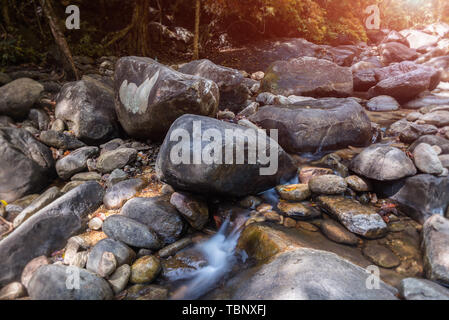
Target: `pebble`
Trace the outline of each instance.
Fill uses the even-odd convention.
[[[308,184],[296,184],[292,185],[276,186],[276,190],[282,199],[292,201],[302,201],[307,199],[311,196],[311,192]]]
[[[122,292],[125,288],[128,282],[131,275],[131,268],[129,265],[125,264],[116,269],[116,271],[109,277],[108,281],[115,294]]]
[[[115,257],[113,253],[109,252],[105,251],[107,252],[103,252],[101,259],[100,259],[97,271],[97,274],[102,277],[105,278],[112,274],[116,269],[117,267],[117,262]]]
[[[374,263],[379,266],[385,268],[393,268],[399,266],[401,262],[399,258],[389,249],[381,245],[369,242],[364,247],[362,251],[365,256]]]
[[[163,258],[167,258],[174,255],[179,251],[193,244],[192,240],[190,237],[186,237],[171,244],[165,247],[158,252],[159,257]]]
[[[103,224],[103,220],[97,217],[94,217],[89,221],[88,226],[91,230],[99,230],[101,229]]]
[[[341,177],[334,175],[323,175],[321,176],[313,177],[309,182],[309,187],[312,192],[319,194],[327,194],[331,195],[340,194],[345,192],[347,188],[347,184],[345,180]]]
[[[154,256],[144,256],[135,261],[131,267],[131,273],[130,282],[136,284],[149,283],[153,281],[157,277],[161,271],[161,264],[159,260]]]
[[[50,260],[46,257],[44,256],[40,256],[31,260],[25,267],[22,273],[21,278],[21,282],[27,289],[29,281],[31,280],[32,276],[37,269],[42,266],[50,264]]]
[[[292,203],[281,201],[277,206],[280,211],[288,217],[295,219],[304,220],[316,218],[320,216],[321,212],[317,209],[313,207],[300,203]]]
[[[443,173],[444,169],[438,155],[435,151],[429,144],[425,143],[421,143],[415,148],[413,153],[415,165],[417,166],[419,170],[425,173],[439,175]]]
[[[22,283],[18,282],[13,282],[4,287],[0,290],[0,300],[14,300],[25,296],[26,294],[26,290]]]
[[[311,178],[318,176],[324,175],[333,174],[333,169],[314,167],[304,167],[300,169],[299,175],[299,179],[302,184],[308,184]]]
[[[353,246],[357,245],[360,241],[358,237],[349,231],[336,221],[330,220],[325,220],[320,223],[320,228],[323,234],[329,239],[334,242],[348,245]]]
[[[366,180],[359,177],[355,175],[351,175],[353,176],[346,177],[345,180],[348,186],[353,190],[357,192],[366,192],[371,191],[371,187],[370,183]]]

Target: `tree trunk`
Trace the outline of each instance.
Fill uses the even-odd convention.
[[[56,43],[59,47],[66,59],[69,64],[75,78],[79,81],[79,75],[74,63],[73,58],[66,40],[63,34],[58,25],[56,17],[51,4],[50,0],[39,0],[44,13],[47,19],[52,33]]]
[[[200,29],[199,31],[200,23],[200,13],[201,5],[200,0],[196,0],[195,15],[195,24],[194,39],[193,58],[194,60],[198,60],[199,58],[199,35]]]

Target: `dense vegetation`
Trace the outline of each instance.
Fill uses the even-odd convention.
[[[381,27],[398,30],[439,21],[449,21],[449,4],[443,0],[274,0],[199,0],[201,7],[201,23],[199,29],[200,48],[204,51],[216,44],[220,35],[226,33],[234,41],[243,43],[255,39],[274,37],[302,37],[317,43],[342,43],[368,40],[365,25],[367,15],[364,11],[368,5],[378,4],[381,14]],[[159,43],[155,45],[150,39],[146,27],[148,22],[156,21],[168,26],[182,26],[194,32],[196,0],[100,0],[96,1],[78,0],[46,0],[52,2],[53,8],[73,54],[91,56],[133,54],[156,56],[163,46]],[[0,64],[4,66],[26,62],[52,62],[54,42],[39,0],[1,0],[0,41]],[[64,25],[66,16],[65,7],[71,4],[79,5],[81,12],[81,30],[65,30]]]

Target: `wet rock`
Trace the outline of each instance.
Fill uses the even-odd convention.
[[[28,291],[31,299],[36,300],[108,300],[112,299],[113,295],[112,291],[107,281],[86,270],[75,267],[69,267],[58,265],[46,265],[37,270],[30,281]],[[75,289],[73,277],[77,275],[74,273],[79,274],[79,289]]]
[[[449,290],[442,286],[434,282],[424,279],[411,278],[407,278],[402,280],[399,287],[399,291],[402,297],[403,297],[407,300],[449,300]]]
[[[279,195],[283,200],[296,201],[301,201],[305,200],[311,196],[311,192],[308,184],[296,184],[294,185],[288,185],[278,186],[277,185],[276,190]]]
[[[379,215],[373,207],[363,205],[356,201],[339,196],[319,196],[318,201],[319,205],[330,214],[334,216],[351,232],[369,239],[374,239],[379,238],[385,235],[387,231],[387,226],[380,215]]]
[[[388,181],[397,180],[409,176],[415,175],[417,172],[412,160],[403,152],[396,148],[384,145],[376,144],[365,149],[351,161],[350,169],[359,175],[372,179],[380,181]]]
[[[0,163],[2,164],[0,170],[0,199],[11,202],[31,193],[40,192],[54,176],[54,161],[50,149],[38,141],[29,133],[23,129],[2,127],[0,130],[0,148],[2,151],[0,155]]]
[[[382,281],[378,290],[369,290],[366,285],[367,271],[332,253],[310,249],[296,249],[279,255],[269,263],[264,265],[243,285],[239,287],[232,297],[234,299],[257,299],[313,300],[395,300],[396,290]]]
[[[62,196],[36,213],[6,238],[0,242],[0,260],[4,262],[0,266],[0,286],[17,279],[25,266],[31,259],[43,255],[48,255],[57,250],[61,249],[69,238],[82,229],[85,225],[88,215],[94,211],[100,206],[103,195],[103,189],[97,182],[87,182],[81,186]]]
[[[207,223],[209,219],[209,211],[208,207],[206,203],[188,194],[175,192],[171,195],[170,202],[181,214],[189,223],[192,227],[198,230],[202,230]]]
[[[130,282],[135,284],[150,283],[158,276],[162,269],[160,261],[156,257],[152,256],[144,256],[135,261],[131,268],[131,273]]]
[[[8,83],[0,88],[0,114],[9,116],[15,119],[21,119],[27,116],[31,108],[38,99],[44,88],[39,82],[26,78],[21,78]]]
[[[379,48],[382,61],[384,65],[388,65],[394,62],[411,61],[416,59],[419,55],[417,51],[403,44],[395,42],[385,43],[380,45]]]
[[[98,159],[96,164],[97,168],[100,172],[105,173],[111,172],[116,169],[122,169],[122,168],[136,160],[137,155],[137,151],[132,148],[120,148],[115,150],[103,153]]]
[[[169,244],[174,242],[181,237],[184,229],[184,224],[177,210],[169,202],[169,200],[162,197],[156,197],[152,198],[135,198],[128,201],[122,208],[121,214],[137,221],[145,225],[156,233],[165,244]]]
[[[83,252],[78,252],[74,257],[70,263],[71,266],[74,266],[80,268],[85,268],[85,267],[87,263],[89,252],[87,251],[81,251]]]
[[[435,125],[435,126],[439,127],[443,127],[449,125],[449,112],[447,111],[432,111],[422,116],[419,120],[427,124]]]
[[[130,199],[137,194],[138,191],[144,187],[145,183],[142,179],[132,179],[128,180],[122,181],[107,189],[103,201],[104,204],[107,209],[116,209],[121,208],[126,201]]]
[[[121,241],[126,244],[134,247],[151,249],[156,250],[161,248],[162,244],[157,234],[145,225],[128,217],[119,215],[111,215],[103,222],[103,230],[109,238]]]
[[[300,203],[291,203],[282,201],[278,205],[278,209],[284,214],[288,217],[298,220],[305,220],[317,218],[321,215],[320,211],[312,207],[312,206]]]
[[[371,123],[363,109],[355,100],[351,99],[325,98],[316,100],[301,102],[294,105],[282,106],[268,106],[260,108],[258,112],[249,118],[252,122],[256,123],[265,129],[277,129],[279,136],[279,144],[289,153],[316,152],[345,148],[350,145],[355,146],[365,146],[372,140]]]
[[[163,258],[167,258],[175,254],[179,251],[193,244],[192,238],[188,237],[177,241],[165,247],[158,252],[159,257]]]
[[[296,170],[291,158],[274,140],[265,136],[259,136],[259,141],[266,138],[266,149],[272,148],[273,155],[277,152],[277,169],[270,167],[269,160],[265,165],[260,161],[251,161],[248,155],[251,145],[250,143],[243,143],[242,153],[244,164],[236,164],[237,159],[230,164],[226,164],[225,158],[227,146],[225,135],[226,130],[232,130],[238,141],[243,141],[244,136],[256,139],[260,132],[255,130],[205,117],[190,115],[185,115],[174,122],[162,146],[156,162],[156,171],[160,180],[172,186],[177,190],[193,191],[199,193],[232,196],[238,197],[257,194],[280,184],[281,180],[286,181],[292,177]],[[184,160],[188,154],[192,155],[199,154],[195,150],[191,139],[193,131],[203,134],[207,130],[214,130],[216,134],[220,133],[223,139],[214,144],[217,155],[219,149],[223,159],[218,159],[218,164],[209,165],[215,161],[203,153],[202,161],[197,161],[201,164],[192,164],[189,156],[189,161],[184,161],[171,157],[172,151],[182,149]],[[170,141],[170,137],[180,132],[188,132],[190,137],[185,137],[179,141]],[[201,148],[210,148],[211,141],[206,141],[202,139]],[[258,155],[266,151],[258,148]],[[196,127],[201,124],[201,131]]]
[[[378,96],[371,99],[367,102],[367,109],[370,111],[393,111],[398,110],[400,106],[398,102],[393,98],[388,96]]]
[[[260,205],[261,205],[263,201],[261,198],[253,196],[248,196],[244,198],[239,202],[239,205],[244,208],[250,209],[254,209]]]
[[[446,285],[449,285],[449,262],[447,258],[449,252],[449,248],[447,245],[449,242],[449,220],[437,214],[430,217],[423,225],[423,236],[424,260],[427,278],[434,281],[440,282]]]
[[[115,72],[116,109],[119,120],[125,131],[132,137],[159,139],[163,138],[174,121],[184,114],[188,113],[214,117],[218,111],[219,95],[218,86],[210,80],[177,72],[158,63],[148,58],[130,57],[124,57],[118,61]]]
[[[401,262],[399,258],[389,249],[381,245],[369,242],[363,247],[363,254],[370,260],[375,264],[381,267],[386,268],[393,268],[399,266]]]
[[[28,206],[14,219],[13,224],[14,228],[16,228],[34,214],[57,199],[61,195],[61,191],[56,187],[52,187],[46,191],[40,196],[31,202],[29,206]]]
[[[74,174],[78,173],[87,169],[87,160],[94,157],[98,154],[99,150],[97,147],[83,147],[78,149],[61,159],[56,162],[56,169],[58,176],[65,180],[70,179]]]
[[[0,290],[0,301],[3,300],[14,300],[22,297],[26,295],[26,290],[24,286],[19,282],[14,282],[4,287]]]
[[[340,224],[332,220],[323,220],[320,224],[320,229],[323,234],[329,239],[334,242],[353,246],[358,245],[359,241],[360,241],[358,237],[353,234],[346,229]]]
[[[35,271],[41,266],[50,264],[50,260],[45,256],[41,256],[33,259],[29,262],[28,262],[23,270],[21,277],[21,283],[25,286],[23,287],[28,288],[29,281],[30,281]]]
[[[131,268],[129,265],[125,264],[117,268],[117,269],[108,279],[108,281],[115,294],[122,292],[125,288],[128,282],[131,275]]]
[[[45,131],[41,132],[39,140],[48,146],[64,150],[72,150],[80,148],[86,146],[85,144],[72,136],[68,134],[64,134],[63,132],[51,131]]]
[[[340,194],[345,192],[347,188],[347,184],[344,178],[335,175],[320,175],[322,176],[313,177],[309,182],[309,186],[310,190],[314,193],[321,194],[329,194],[331,195],[336,194]]]
[[[86,269],[90,271],[98,274],[100,270],[100,265],[102,257],[105,252],[112,252],[116,260],[116,266],[119,267],[124,264],[131,264],[134,259],[136,255],[135,252],[123,243],[122,242],[107,238],[99,241],[92,249],[89,254],[86,266]]]
[[[299,179],[302,184],[308,184],[310,180],[314,177],[322,175],[327,175],[332,174],[334,173],[332,169],[327,168],[311,167],[302,167],[300,170],[299,175]]]
[[[55,114],[56,118],[65,121],[69,129],[74,132],[76,138],[88,144],[98,144],[109,140],[117,136],[119,127],[117,121],[117,117],[114,108],[114,94],[112,89],[101,82],[89,77],[76,82],[72,82],[64,85],[56,100]]]
[[[439,174],[443,173],[444,168],[439,160],[438,155],[433,148],[429,145],[425,143],[421,143],[415,148],[413,153],[415,165],[416,165],[418,169],[424,173],[439,175]]]
[[[371,191],[372,188],[370,182],[357,176],[353,175],[345,178],[345,181],[349,187],[353,190],[357,192],[366,192]]]
[[[249,96],[248,90],[243,82],[244,78],[242,74],[237,70],[217,65],[206,59],[193,61],[182,66],[179,70],[179,72],[208,79],[214,82],[218,85],[220,96],[219,106],[222,111],[227,108],[232,111],[240,111],[242,105],[245,103]]]
[[[138,284],[130,287],[127,291],[127,295],[124,300],[168,300],[168,290],[162,286],[156,285],[146,285]]]
[[[264,78],[261,82],[261,90],[286,96],[292,95],[305,96],[316,96],[320,97],[327,96],[341,96],[345,97],[352,94],[353,88],[352,72],[349,68],[341,67],[329,61],[310,57],[302,57],[292,59],[288,61],[276,61],[267,70]]]

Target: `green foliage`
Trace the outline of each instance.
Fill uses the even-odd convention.
[[[21,36],[13,37],[8,35],[1,39],[0,40],[0,66],[12,65],[26,62],[30,62],[37,63],[43,59],[43,54],[37,52],[35,48],[31,47],[25,42]]]

